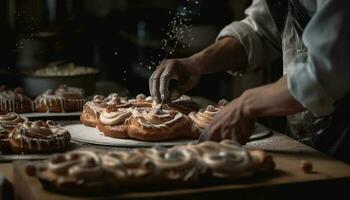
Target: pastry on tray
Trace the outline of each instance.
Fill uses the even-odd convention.
[[[191,112],[189,115],[193,122],[193,126],[192,130],[198,134],[201,134],[211,123],[216,115],[227,103],[227,101],[225,100],[220,100],[218,104],[219,105],[212,106],[214,105],[210,105],[205,108],[201,109],[197,112]]]
[[[153,100],[154,99],[150,96],[147,97],[147,96],[143,94],[138,94],[135,99],[130,99],[127,101],[133,105],[133,106],[138,107],[152,107]]]
[[[34,101],[34,105],[36,113],[37,112],[50,112],[54,113],[71,112],[82,111],[85,101],[84,90],[80,88],[70,87],[69,87],[65,85],[61,85],[56,89],[55,90],[49,89],[47,90],[42,94],[36,97]]]
[[[94,127],[98,124],[98,120],[100,115],[104,109],[105,109],[110,105],[124,103],[126,103],[126,99],[123,97],[118,96],[118,94],[114,93],[113,93],[106,97],[99,95],[95,95],[92,100],[89,101],[85,103],[83,107],[83,111],[80,117],[80,120],[84,125]]]
[[[0,150],[2,153],[6,153],[10,152],[10,146],[9,137],[9,133],[19,124],[23,122],[27,121],[27,119],[17,114],[17,113],[0,110]]]
[[[128,126],[128,137],[136,139],[146,141],[155,141],[168,140],[177,138],[182,137],[186,137],[190,136],[195,137],[190,134],[191,130],[191,121],[189,117],[175,110],[170,110],[154,108],[146,108],[144,109],[140,108],[135,110],[133,115],[128,119],[126,123]]]
[[[85,102],[85,93],[83,89],[74,87],[70,87],[66,85],[61,85],[55,90],[55,94],[64,98],[65,98],[66,102],[66,106],[65,111],[69,112],[76,111],[81,111],[83,110],[83,106]]]
[[[123,103],[125,104],[116,104],[110,105],[101,113],[99,117],[99,121],[96,127],[99,131],[103,132],[105,136],[107,136],[115,138],[129,138],[128,131],[128,125],[127,121],[131,116],[132,115],[131,104],[127,103]]]
[[[45,153],[61,151],[68,147],[71,138],[69,132],[57,125],[52,121],[26,121],[21,123],[12,130],[9,135],[9,140],[12,152],[17,153]]]
[[[49,89],[50,90],[47,90],[42,94],[37,97],[34,101],[35,109],[38,112],[49,112],[58,113],[65,112],[66,106],[67,103],[65,98],[61,95],[57,95],[53,90]]]
[[[1,86],[0,87],[0,109],[12,112],[21,113],[31,112],[33,109],[33,105],[32,101],[29,97],[25,95],[23,89],[19,87],[18,87],[13,90],[12,90],[7,87],[3,85]]]
[[[228,181],[236,181],[241,179],[254,177],[260,174],[270,175],[274,171],[275,164],[271,156],[260,150],[247,150],[238,144],[229,140],[225,140],[219,143],[207,141],[199,144],[180,145],[169,148],[164,148],[156,147],[148,149],[136,149],[129,151],[108,151],[86,150],[78,150],[55,155],[51,156],[49,160],[26,165],[26,171],[28,175],[37,177],[46,189],[53,190],[57,192],[79,195],[94,195],[98,194],[103,195],[130,190],[134,191],[139,189],[162,188],[169,186],[183,187],[192,186],[196,186],[196,183],[206,184],[211,182],[211,180]]]

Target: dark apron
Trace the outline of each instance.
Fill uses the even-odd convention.
[[[298,117],[287,117],[289,120],[287,132],[290,136],[336,158],[344,161],[350,164],[350,94],[340,100],[335,105],[335,110],[331,115],[317,118],[312,115],[310,111],[306,111],[298,114]],[[292,17],[292,23],[300,39],[304,30],[310,19],[310,17],[298,0],[266,0],[271,15],[281,35],[285,29],[286,21],[288,14]]]

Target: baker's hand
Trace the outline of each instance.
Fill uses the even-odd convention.
[[[200,140],[207,140],[220,141],[224,139],[231,139],[241,144],[245,144],[249,139],[255,128],[255,119],[249,119],[244,117],[243,110],[243,104],[241,98],[237,98],[224,107],[215,117],[213,121],[209,127],[205,131],[201,136]]]
[[[200,78],[199,62],[195,58],[189,57],[190,58],[178,59],[174,59],[164,60],[157,68],[150,77],[149,82],[150,93],[153,98],[158,104],[162,101],[174,100],[181,96],[182,94],[191,89],[197,84]],[[169,84],[172,79],[177,81],[171,91],[169,91]]]

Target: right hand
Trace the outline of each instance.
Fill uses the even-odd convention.
[[[149,82],[150,93],[154,100],[158,103],[162,101],[170,101],[179,98],[182,94],[191,89],[199,82],[201,73],[200,70],[200,64],[197,59],[190,57],[189,58],[179,59],[172,59],[164,60],[157,68],[150,77]],[[177,84],[169,92],[169,84],[172,79],[177,80]]]

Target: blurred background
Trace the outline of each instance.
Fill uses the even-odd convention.
[[[27,88],[35,88],[39,85],[28,85],[22,72],[31,69],[36,69],[44,67],[53,62],[71,62],[78,66],[89,66],[98,70],[93,83],[88,83],[93,93],[108,93],[117,91],[128,91],[129,95],[134,95],[140,93],[148,94],[148,79],[155,68],[164,58],[177,58],[189,56],[214,42],[217,35],[222,28],[233,21],[244,18],[244,10],[251,4],[251,0],[146,0],[20,0],[0,0],[0,54],[1,58],[0,67],[0,84],[5,84],[12,87],[21,86]],[[225,73],[204,76],[199,84],[188,95],[200,96],[215,101],[224,98],[231,99],[240,95],[242,90],[275,80],[281,73],[281,67],[268,66],[261,71],[241,77],[229,75]],[[277,62],[276,66],[280,66]]]

